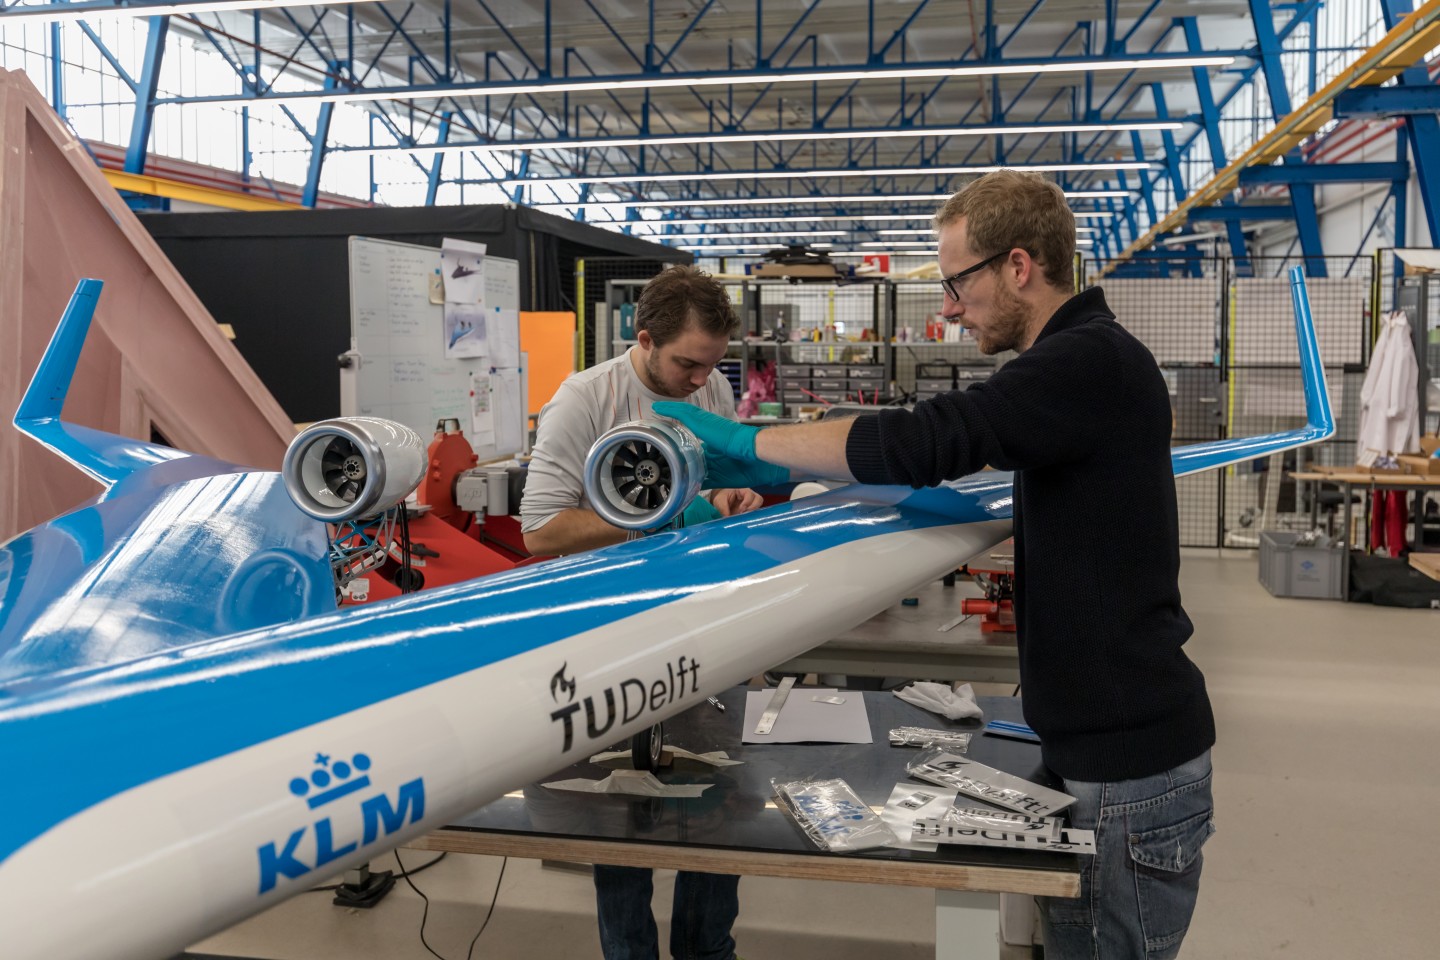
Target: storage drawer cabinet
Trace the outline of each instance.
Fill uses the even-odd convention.
[[[954,381],[946,379],[917,379],[916,384],[916,393],[935,393],[948,392],[954,389]]]
[[[799,378],[808,380],[812,374],[811,365],[805,364],[781,364],[779,367],[779,376],[786,379]]]
[[[811,368],[811,375],[816,378],[835,379],[844,379],[847,375],[848,365],[816,365]]]
[[[850,379],[880,380],[884,378],[885,370],[884,365],[874,364],[856,364],[849,367],[847,372]]]

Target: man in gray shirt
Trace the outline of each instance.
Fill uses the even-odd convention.
[[[527,549],[535,555],[564,555],[626,541],[627,531],[610,525],[590,508],[582,487],[583,466],[590,447],[606,430],[625,422],[653,418],[651,404],[661,401],[683,401],[732,420],[736,415],[731,384],[715,368],[740,326],[723,286],[693,266],[668,268],[645,286],[636,308],[637,344],[623,355],[570,376],[541,411],[521,509],[521,527]],[[676,876],[669,948],[674,957],[729,960],[735,955],[731,928],[738,913],[738,876],[681,872]],[[650,869],[596,865],[594,869],[600,937],[605,960],[650,960],[658,956],[658,931],[651,911],[652,873]],[[754,510],[762,505],[762,498],[749,488],[704,490],[685,511],[686,525]]]

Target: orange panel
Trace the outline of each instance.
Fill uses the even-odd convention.
[[[528,355],[528,412],[533,416],[549,401],[565,378],[574,372],[574,339],[576,328],[576,315],[572,312],[520,312],[520,349]]]

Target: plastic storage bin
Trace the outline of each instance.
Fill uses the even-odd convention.
[[[1273,596],[1343,600],[1345,587],[1343,580],[1345,546],[1332,545],[1328,538],[1321,536],[1314,546],[1298,545],[1300,534],[1274,531],[1260,533],[1259,562],[1259,581]]]

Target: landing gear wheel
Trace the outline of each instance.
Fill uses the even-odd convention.
[[[663,723],[656,723],[649,730],[633,735],[631,742],[632,761],[635,769],[653,772],[659,769],[663,743]]]

